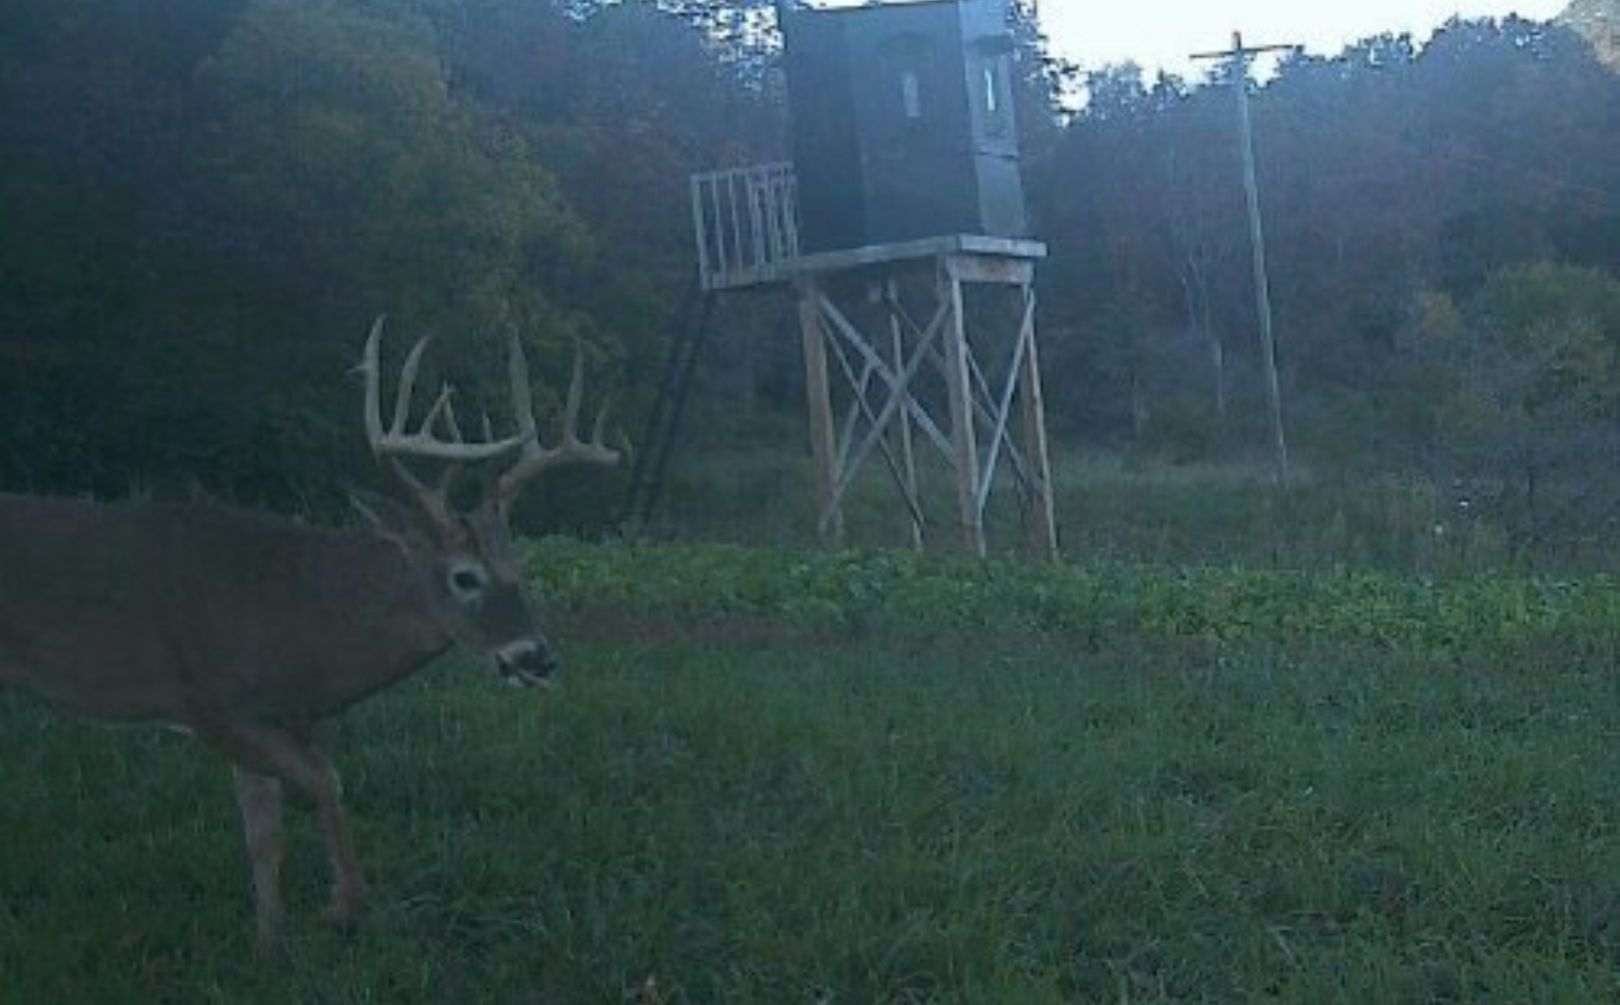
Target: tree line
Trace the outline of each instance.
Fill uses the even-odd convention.
[[[0,13],[0,427],[0,485],[37,491],[173,491],[195,483],[213,493],[284,506],[305,505],[338,471],[357,470],[356,387],[346,376],[373,315],[388,313],[400,342],[430,332],[449,345],[434,354],[466,396],[496,398],[502,340],[516,329],[561,371],[573,340],[586,342],[607,385],[627,358],[650,356],[684,269],[685,177],[719,155],[775,129],[764,97],[703,32],[703,11],[666,11],[649,4],[550,3],[509,0],[19,0]]]
[[[289,508],[323,506],[341,475],[362,465],[350,368],[370,318],[387,312],[401,340],[432,332],[449,348],[435,356],[466,397],[496,400],[501,338],[516,329],[556,373],[576,338],[591,347],[594,385],[618,387],[618,414],[631,430],[650,405],[669,325],[693,265],[685,180],[692,171],[782,157],[786,149],[782,88],[767,4],[685,0],[14,0],[0,12],[0,488],[66,492],[207,491]],[[1403,35],[1367,39],[1334,56],[1291,56],[1254,92],[1253,107],[1290,437],[1315,470],[1396,470],[1458,485],[1538,535],[1607,519],[1612,487],[1592,459],[1620,460],[1620,80],[1574,31],[1511,18],[1452,22],[1424,46]],[[1047,401],[1061,446],[1190,459],[1240,459],[1265,443],[1230,79],[1196,83],[1119,66],[1083,75],[1051,58],[1029,13],[1020,6],[1026,183],[1037,229],[1053,250],[1041,272]],[[752,415],[786,442],[801,405],[790,309],[734,308],[702,390],[714,415]],[[1078,88],[1085,104],[1066,110],[1058,98]]]
[[[1620,134],[1613,128],[1620,81],[1581,36],[1563,26],[1511,19],[1451,22],[1421,47],[1406,35],[1369,38],[1332,57],[1291,55],[1253,95],[1253,117],[1289,436],[1318,471],[1419,473],[1478,509],[1483,505],[1526,539],[1590,531],[1613,518],[1620,485],[1607,471],[1620,457],[1620,400],[1614,396],[1620,321]],[[1192,459],[1224,458],[1262,452],[1266,443],[1255,303],[1231,81],[1220,75],[1203,87],[1122,67],[1088,76],[1089,105],[1031,165],[1034,197],[1049,242],[1048,402],[1077,439]]]

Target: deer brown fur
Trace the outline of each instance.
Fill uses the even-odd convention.
[[[529,407],[526,364],[514,338],[510,368],[519,434],[503,440],[464,443],[444,393],[415,434],[404,430],[420,346],[407,361],[392,425],[385,431],[377,414],[380,318],[366,346],[367,432],[374,450],[389,459],[417,502],[415,509],[383,497],[356,498],[369,530],[322,529],[268,514],[210,504],[122,503],[0,494],[0,685],[21,688],[68,712],[103,721],[164,723],[184,728],[232,762],[252,871],[259,947],[275,946],[282,915],[278,877],[283,851],[280,789],[288,784],[311,800],[333,867],[332,917],[347,924],[359,911],[364,884],[350,837],[337,773],[310,737],[315,724],[414,672],[457,643],[487,657],[512,683],[549,683],[557,663],[531,609],[506,521],[520,483],[551,467],[576,462],[611,464],[618,459],[597,434],[587,443],[575,436],[582,373],[577,360],[558,447],[541,447]],[[514,461],[473,511],[460,513],[450,503],[450,485],[461,464]],[[436,488],[428,488],[403,465],[402,456],[451,464]]]

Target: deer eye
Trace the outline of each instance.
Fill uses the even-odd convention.
[[[477,599],[482,593],[487,581],[487,575],[481,568],[471,565],[460,565],[452,568],[448,575],[448,583],[451,593],[461,602],[469,602]]]

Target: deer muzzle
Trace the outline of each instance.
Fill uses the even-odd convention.
[[[550,687],[554,685],[556,676],[560,669],[560,663],[545,643],[537,640],[525,639],[510,643],[494,653],[497,668],[503,679],[514,686],[527,687],[539,686]]]

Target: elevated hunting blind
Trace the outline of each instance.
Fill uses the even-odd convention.
[[[803,251],[820,252],[958,233],[1015,238],[1026,237],[1027,225],[1018,168],[1018,141],[1012,89],[1013,40],[1009,31],[1007,0],[914,0],[910,2],[835,9],[783,8],[785,62],[802,225],[800,240]]]
[[[843,503],[868,461],[880,459],[904,504],[907,535],[921,548],[932,508],[919,465],[931,460],[951,470],[961,544],[972,553],[986,553],[986,510],[996,482],[1013,482],[1020,520],[1034,554],[1055,556],[1057,543],[1036,337],[1035,268],[1046,246],[1029,237],[1018,163],[1011,0],[909,0],[827,10],[779,0],[793,141],[793,162],[733,167],[692,176],[691,189],[699,293],[680,322],[634,484],[645,484],[654,498],[713,299],[722,290],[788,286],[798,301],[820,536],[831,543],[844,539]]]

